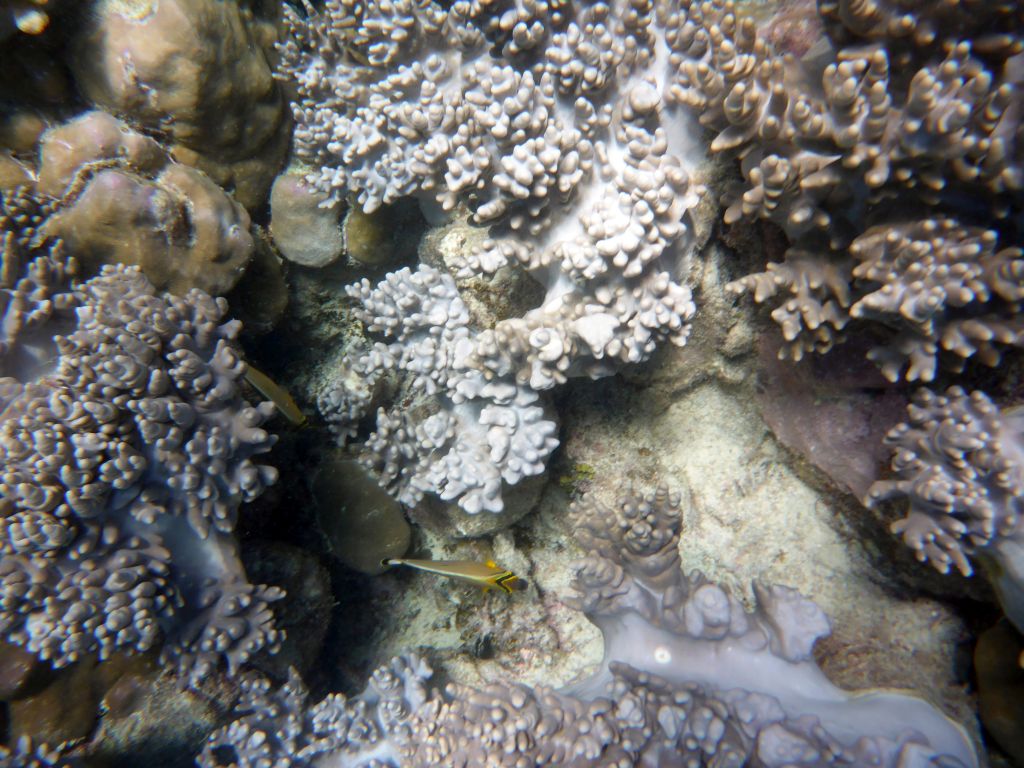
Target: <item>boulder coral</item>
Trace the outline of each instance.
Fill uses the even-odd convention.
[[[150,0],[134,3],[100,0],[72,42],[70,65],[79,88],[92,103],[136,125],[166,136],[170,153],[178,161],[198,168],[248,208],[255,211],[263,202],[287,152],[289,125],[283,97],[249,21],[235,0]]]
[[[231,289],[241,277],[252,256],[253,243],[248,212],[198,170],[172,161],[160,144],[104,112],[93,110],[48,130],[41,137],[34,183],[23,186],[20,195],[34,194],[45,208],[45,217],[33,226],[45,235],[62,239],[83,269],[83,277],[97,273],[103,264],[138,264],[156,287],[181,294],[195,288],[219,295]]]

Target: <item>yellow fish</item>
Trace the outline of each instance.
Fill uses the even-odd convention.
[[[500,567],[490,559],[483,563],[472,561],[452,561],[405,559],[385,559],[381,561],[383,566],[403,565],[425,571],[451,577],[481,587],[485,592],[492,588],[498,588],[508,593],[525,589],[525,582],[510,571]]]
[[[277,409],[293,426],[302,427],[307,424],[307,418],[286,390],[275,382],[268,376],[248,363],[242,377],[264,397],[271,401]]]

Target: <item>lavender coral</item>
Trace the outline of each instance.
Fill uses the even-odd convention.
[[[781,326],[786,343],[780,352],[793,358],[830,349],[853,318],[880,321],[889,338],[874,355],[889,379],[933,380],[940,349],[954,353],[943,357],[957,367],[969,356],[993,365],[999,345],[1021,345],[1021,329],[1012,322],[1016,298],[1003,303],[1000,288],[1010,281],[1012,296],[1022,288],[1020,253],[996,230],[982,230],[970,224],[992,214],[1011,221],[1024,189],[1024,144],[1014,103],[1018,89],[1012,56],[1021,50],[1020,38],[998,31],[1000,22],[1021,14],[1012,4],[993,3],[956,32],[979,35],[975,45],[963,38],[934,46],[938,18],[968,13],[967,5],[900,2],[857,4],[828,1],[818,6],[843,41],[875,43],[839,49],[824,70],[774,54],[758,35],[752,20],[741,17],[730,2],[689,2],[683,34],[690,42],[677,87],[680,99],[701,112],[701,122],[716,132],[711,150],[738,155],[747,188],[729,204],[724,220],[765,219],[781,227],[793,242],[783,261],[731,284],[732,291],[777,304],[771,316]],[[918,282],[929,285],[929,298],[912,310],[907,303],[877,315],[878,289],[902,295]],[[974,339],[989,338],[985,345],[957,343],[947,329],[969,327]],[[997,258],[1007,265],[997,274],[984,266]],[[928,322],[917,322],[920,311],[927,311]],[[965,271],[986,274],[972,281]],[[897,267],[914,259],[914,270]],[[935,205],[948,214],[936,218]],[[918,10],[927,23],[914,21]]]
[[[194,289],[182,297],[158,294],[137,268],[111,267],[76,288],[60,285],[59,249],[38,257],[17,287],[0,291],[9,319],[20,303],[26,329],[34,325],[35,336],[18,335],[2,349],[3,377],[0,383],[0,630],[7,639],[60,667],[92,652],[104,658],[114,651],[144,651],[163,642],[166,653],[197,677],[224,659],[232,672],[259,649],[279,642],[268,604],[281,596],[278,589],[247,583],[233,535],[239,503],[256,498],[276,477],[275,469],[255,462],[275,441],[262,427],[274,406],[249,406],[241,397],[237,381],[246,369],[235,342],[241,325],[224,319],[227,303]],[[28,340],[47,345],[30,358],[50,365],[21,366]],[[36,302],[36,309],[26,312],[25,299]]]
[[[755,585],[757,604],[753,612],[699,574],[682,575],[677,551],[680,522],[679,499],[662,490],[646,496],[627,493],[612,507],[586,501],[574,507],[576,525],[591,555],[577,574],[578,603],[605,636],[605,657],[599,670],[586,680],[561,690],[498,682],[481,689],[451,683],[443,694],[426,692],[430,669],[413,657],[398,658],[375,672],[365,692],[351,699],[333,694],[312,708],[296,675],[279,691],[252,679],[238,720],[212,736],[199,762],[203,768],[269,765],[344,768],[352,766],[597,765],[691,765],[820,766],[841,764],[977,766],[978,761],[964,732],[922,700],[883,691],[850,694],[831,685],[810,654],[815,640],[829,633],[829,621],[815,604],[786,587]]]
[[[1024,413],[1018,408],[1003,411],[984,394],[952,387],[943,395],[920,389],[908,409],[909,420],[894,427],[885,440],[895,448],[892,464],[896,479],[876,482],[865,501],[870,507],[890,498],[907,499],[906,515],[892,524],[892,528],[915,553],[918,559],[946,574],[953,566],[965,576],[972,575],[971,557],[993,562],[992,576],[1005,611],[1018,627],[1024,627]]]

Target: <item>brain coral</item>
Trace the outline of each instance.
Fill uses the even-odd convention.
[[[977,766],[977,759],[964,732],[925,702],[906,695],[876,690],[852,695],[833,686],[816,665],[810,650],[817,639],[829,633],[829,621],[815,604],[786,587],[755,585],[757,605],[751,613],[724,590],[697,574],[682,574],[677,550],[680,524],[679,499],[662,490],[646,496],[627,493],[612,507],[586,501],[574,507],[575,523],[591,556],[579,568],[575,583],[579,604],[604,635],[606,657],[592,677],[560,690],[497,681],[481,689],[450,683],[443,694],[427,691],[430,669],[417,657],[400,657],[375,671],[365,691],[351,699],[335,693],[311,707],[297,674],[276,691],[264,680],[249,677],[239,719],[212,736],[200,760],[202,768],[276,766],[508,766],[540,765],[587,766],[637,765],[738,766],[914,765]]]
[[[241,397],[237,381],[246,368],[234,341],[241,325],[225,321],[226,303],[194,289],[182,297],[158,294],[136,267],[105,267],[100,275],[73,288],[61,283],[60,248],[38,255],[15,288],[0,288],[0,306],[25,329],[0,348],[0,513],[0,630],[4,637],[60,667],[94,651],[102,658],[117,650],[142,651],[164,642],[165,651],[193,675],[202,675],[223,658],[232,672],[260,647],[274,647],[280,638],[267,605],[281,595],[279,590],[246,582],[233,533],[239,503],[253,499],[277,478],[275,469],[252,461],[275,442],[261,426],[273,409],[270,403],[250,407]],[[22,351],[33,343],[41,346],[31,356]]]

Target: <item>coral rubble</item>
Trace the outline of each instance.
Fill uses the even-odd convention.
[[[646,497],[627,492],[612,508],[585,501],[574,506],[575,521],[590,555],[577,572],[578,603],[605,636],[605,659],[588,679],[560,690],[497,681],[481,689],[451,683],[443,694],[427,691],[430,669],[417,657],[401,657],[375,671],[364,693],[350,699],[334,693],[310,708],[302,681],[295,675],[278,691],[259,678],[249,678],[239,719],[212,736],[199,762],[203,768],[305,765],[333,766],[608,765],[923,765],[974,766],[979,764],[965,733],[924,701],[884,690],[850,694],[830,684],[810,655],[815,640],[829,633],[829,621],[815,604],[786,587],[755,585],[757,605],[753,612],[699,574],[683,575],[677,551],[680,522],[678,500],[663,489]]]

